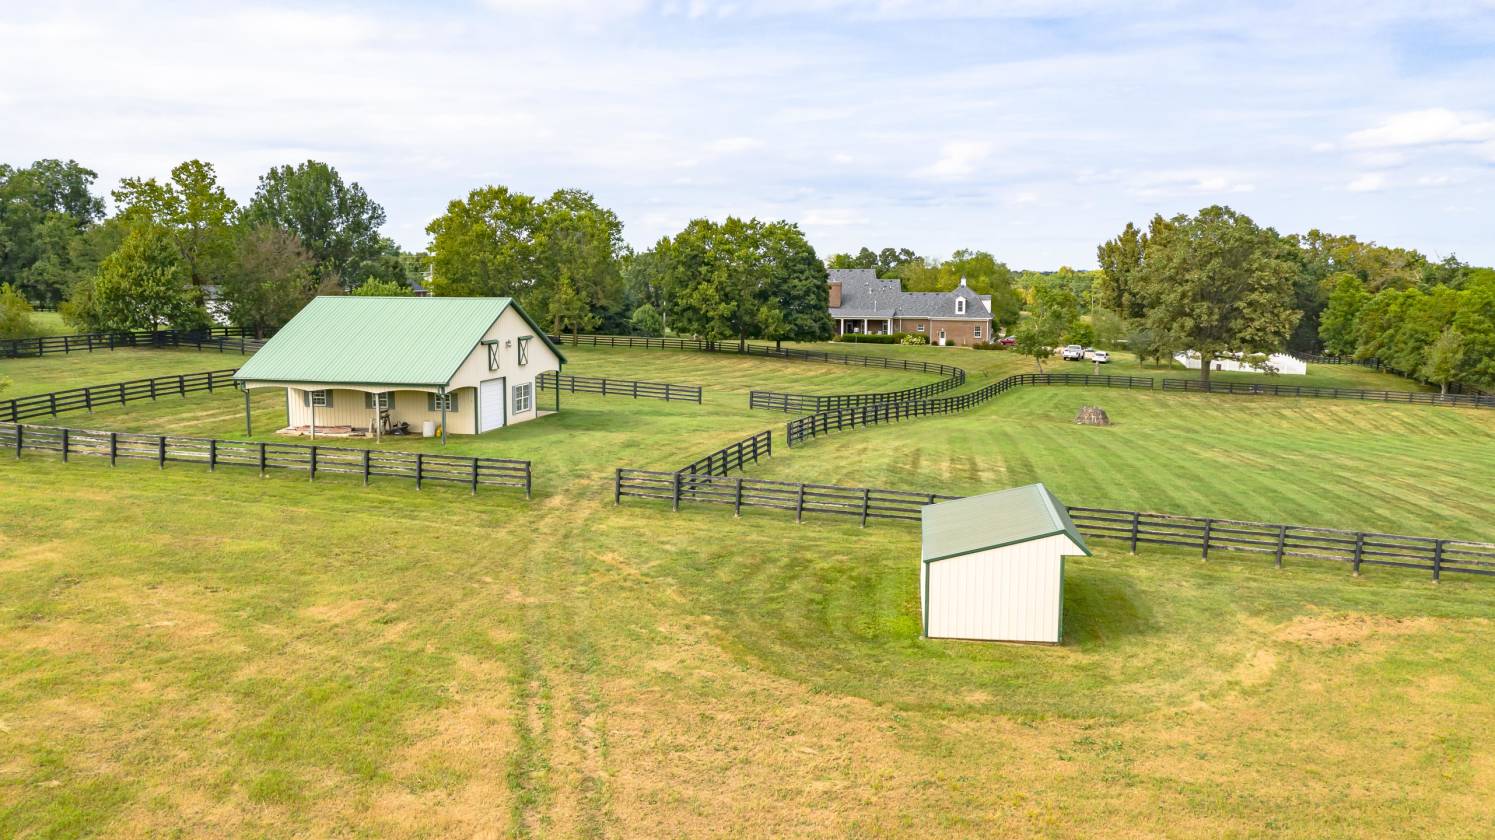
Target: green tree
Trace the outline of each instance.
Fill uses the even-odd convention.
[[[593,329],[598,320],[588,301],[577,289],[570,277],[563,274],[559,282],[547,297],[545,315],[552,324],[551,331],[556,334],[568,329],[574,334]]]
[[[1464,289],[1460,292],[1457,312],[1452,325],[1462,337],[1465,350],[1457,381],[1476,388],[1495,391],[1495,271],[1480,275],[1476,269],[1466,278]]]
[[[0,339],[20,339],[36,337],[43,332],[31,317],[34,308],[21,293],[10,284],[2,284],[0,288]]]
[[[69,253],[73,242],[104,215],[103,199],[90,191],[97,174],[72,161],[46,159],[18,169],[0,163],[0,277],[9,278],[24,297],[40,303],[55,304],[63,298],[70,277]]]
[[[1330,278],[1332,289],[1320,320],[1319,337],[1326,353],[1333,355],[1349,355],[1354,353],[1357,346],[1357,320],[1361,310],[1370,296],[1366,291],[1362,280],[1358,276],[1345,272]]]
[[[229,317],[234,324],[253,330],[258,338],[284,325],[312,298],[316,287],[312,272],[312,261],[293,234],[266,223],[259,223],[246,227],[240,234],[234,262],[222,281],[220,292],[229,309]]]
[[[208,320],[196,292],[188,286],[188,274],[176,242],[169,231],[153,224],[138,224],[126,237],[118,250],[102,262],[91,293],[103,328],[112,331],[159,329],[168,326],[185,328],[199,326]]]
[[[1034,316],[1019,323],[1014,333],[1015,342],[1014,350],[1020,354],[1033,358],[1038,372],[1043,373],[1043,362],[1051,357],[1061,340],[1061,326],[1053,320]]]
[[[523,306],[537,276],[539,265],[535,238],[543,211],[533,197],[498,186],[486,186],[471,191],[466,198],[449,202],[446,212],[428,225],[427,231],[432,237],[430,251],[433,270],[432,293],[443,296],[506,296],[519,298]]]
[[[1136,355],[1140,362],[1152,361],[1155,366],[1163,366],[1174,354],[1177,348],[1173,338],[1165,331],[1160,331],[1148,326],[1145,320],[1139,319],[1132,322],[1127,338],[1127,348]]]
[[[623,226],[614,212],[598,205],[592,195],[580,190],[558,190],[540,205],[539,225],[535,237],[540,268],[537,295],[547,301],[547,309],[557,313],[566,312],[565,321],[574,330],[590,330],[600,322],[602,311],[619,307],[623,283],[621,266],[625,248],[622,236]],[[563,296],[568,298],[566,303],[552,305],[548,302]],[[552,317],[552,328],[558,332],[563,325]],[[569,302],[573,295],[580,303]]]
[[[374,278],[370,278],[352,290],[349,294],[353,296],[388,297],[411,296],[412,292],[410,288],[397,281]]]
[[[333,278],[347,289],[371,275],[385,279],[396,279],[387,258],[393,257],[398,263],[399,249],[378,233],[386,218],[384,209],[356,182],[345,182],[337,170],[324,162],[308,160],[301,164],[274,167],[261,177],[254,196],[245,211],[250,222],[271,224],[295,234],[314,261],[314,273],[320,283]]]
[[[1148,236],[1129,222],[1117,237],[1098,246],[1097,256],[1101,271],[1097,284],[1097,304],[1127,320],[1143,316],[1143,302],[1137,291],[1137,278],[1140,273]],[[1165,224],[1160,217],[1154,217],[1153,225]]]
[[[1194,216],[1178,215],[1149,240],[1137,280],[1137,291],[1143,301],[1149,328],[1170,334],[1201,357],[1201,379],[1207,382],[1214,359],[1228,353],[1271,353],[1281,349],[1301,314],[1293,308],[1295,264],[1290,245],[1272,230],[1259,227],[1247,217],[1225,207],[1211,205]]]
[[[651,303],[643,303],[633,310],[630,319],[630,328],[634,334],[645,336],[658,336],[663,335],[664,329],[663,321],[658,310]]]
[[[113,193],[114,200],[121,205],[120,213],[133,223],[146,222],[166,232],[176,246],[189,283],[198,286],[219,282],[232,262],[234,251],[234,227],[238,214],[238,205],[218,183],[213,164],[193,159],[173,168],[169,182],[161,183],[155,179],[125,178]]]
[[[1457,379],[1462,369],[1465,352],[1465,343],[1462,335],[1453,326],[1444,328],[1438,338],[1428,347],[1420,373],[1424,379],[1440,386],[1440,393],[1446,395],[1449,383]]]

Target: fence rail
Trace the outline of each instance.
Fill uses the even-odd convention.
[[[967,376],[964,370],[957,369],[956,374],[923,386],[887,392],[820,395],[762,391],[750,391],[750,408],[788,412],[812,413],[886,403],[920,400],[957,388],[964,384]]]
[[[18,397],[0,402],[0,422],[17,422],[43,416],[56,416],[61,413],[83,410],[91,412],[95,408],[174,395],[184,397],[191,393],[235,387],[232,378],[237,369],[225,369],[186,374],[162,376]]]
[[[876,404],[862,407],[825,411],[792,420],[786,425],[786,441],[791,447],[808,439],[833,432],[927,416],[964,411],[1016,387],[1027,385],[1066,385],[1149,389],[1153,388],[1153,378],[1142,377],[1059,373],[1055,374],[1021,374],[1008,377],[967,394],[926,400]]]
[[[480,486],[521,488],[529,499],[532,485],[531,462],[511,459],[464,457],[370,449],[269,442],[242,441],[6,423],[0,423],[0,448],[9,449],[18,460],[25,451],[56,453],[65,463],[73,456],[108,457],[111,467],[121,459],[153,461],[163,469],[168,462],[203,464],[213,471],[219,466],[244,466],[257,468],[261,476],[269,469],[304,471],[314,480],[321,473],[358,475],[367,485],[371,478],[413,478],[418,489],[427,481],[463,484],[475,494]]]
[[[1379,401],[1409,404],[1487,407],[1495,407],[1495,395],[1442,394],[1428,392],[1394,391],[1307,386],[1227,382],[1204,382],[1192,379],[1169,379],[1162,379],[1162,390],[1197,392]]]
[[[173,330],[114,333],[88,333],[72,335],[48,336],[0,341],[0,357],[40,356],[49,354],[111,350],[123,347],[194,347],[199,350],[217,349],[221,352],[236,350],[243,353],[256,352],[265,343],[242,328],[232,327],[215,327],[199,331],[181,331]]]
[[[899,359],[882,356],[814,351],[749,343],[739,347],[737,342],[687,338],[664,338],[633,336],[585,335],[563,335],[550,335],[551,340],[559,344],[571,344],[577,346],[637,347],[664,349],[677,349],[750,355],[792,360],[818,361],[833,364],[906,370],[940,375],[947,377],[966,374],[961,368],[940,363]]]
[[[1445,572],[1495,576],[1495,543],[1178,515],[1071,506],[1067,509],[1078,530],[1087,537],[1127,542],[1134,553],[1142,544],[1199,550],[1204,560],[1214,552],[1271,555],[1279,568],[1286,557],[1343,562],[1358,576],[1362,566],[1383,566],[1429,571],[1435,581]],[[861,487],[799,483],[713,475],[672,473],[623,468],[616,469],[613,492],[615,505],[627,497],[669,501],[677,511],[681,503],[730,504],[738,515],[745,506],[795,512],[796,519],[802,521],[805,513],[824,513],[854,517],[865,527],[870,520],[920,521],[922,506],[960,498],[954,495]]]
[[[726,475],[733,470],[743,469],[748,462],[757,463],[760,458],[772,456],[772,430],[765,430],[738,441],[691,463],[677,471],[683,474]]]
[[[700,386],[643,381],[621,380],[558,373],[554,371],[546,371],[536,380],[541,389],[558,388],[564,392],[599,394],[603,396],[619,396],[702,403],[702,390]]]

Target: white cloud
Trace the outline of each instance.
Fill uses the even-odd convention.
[[[915,174],[922,177],[936,179],[953,179],[968,176],[975,172],[977,166],[988,158],[991,148],[989,143],[980,141],[965,140],[948,142],[941,147],[940,157],[932,163],[916,170]]]
[[[1383,190],[1387,185],[1387,179],[1385,175],[1380,173],[1366,173],[1355,178],[1346,185],[1346,189],[1353,192],[1371,192]]]
[[[1478,113],[1458,112],[1442,108],[1435,108],[1396,114],[1374,127],[1351,133],[1346,139],[1350,146],[1358,148],[1392,148],[1495,140],[1495,120]]]
[[[1430,175],[1417,178],[1416,182],[1418,186],[1429,187],[1435,187],[1446,186],[1451,184],[1455,181],[1451,176],[1445,175]]]
[[[708,147],[710,151],[721,154],[728,154],[749,151],[760,148],[765,144],[757,138],[742,136],[719,139],[711,143]]]
[[[854,210],[833,208],[809,209],[802,218],[802,223],[806,228],[827,227],[841,227],[867,224],[870,220],[864,213]]]
[[[1132,189],[1137,195],[1150,198],[1191,195],[1196,196],[1218,196],[1252,192],[1257,188],[1244,174],[1231,171],[1207,170],[1176,170],[1141,173],[1129,179]]]

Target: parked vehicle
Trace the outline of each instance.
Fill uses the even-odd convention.
[[[1003,346],[1012,346],[1016,344],[1016,338],[1012,336],[1004,336],[999,339],[997,343]]]
[[[1105,364],[1109,362],[1109,355],[1108,351],[1102,350],[1093,350],[1091,353],[1091,360],[1097,363]]]
[[[1082,345],[1072,344],[1064,347],[1061,351],[1061,356],[1063,360],[1070,361],[1083,361],[1085,357],[1085,350]]]

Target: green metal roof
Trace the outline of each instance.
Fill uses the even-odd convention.
[[[319,296],[311,301],[237,371],[235,380],[348,384],[384,384],[438,386],[446,384],[505,309],[512,306],[564,363],[564,357],[546,335],[511,298]]]
[[[1038,483],[925,506],[922,513],[923,540],[922,557],[926,563],[989,549],[1062,534],[1066,534],[1085,555],[1091,552],[1068,515],[1067,510],[1042,483]]]

